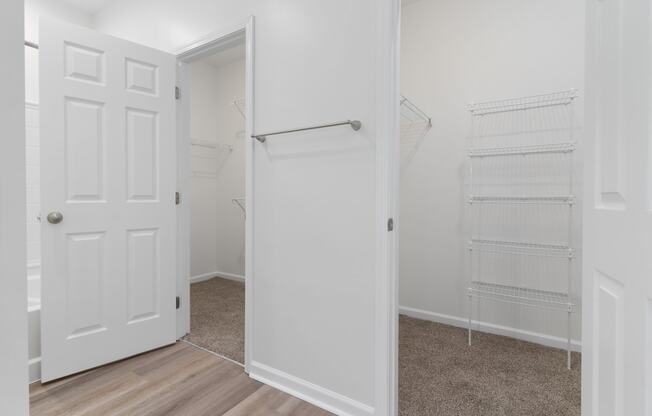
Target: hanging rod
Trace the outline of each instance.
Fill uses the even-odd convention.
[[[263,134],[255,135],[251,136],[260,142],[260,143],[264,143],[268,136],[290,133],[311,130],[325,128],[333,127],[337,126],[350,125],[355,132],[361,128],[361,122],[358,120],[346,120],[346,121],[331,123],[308,127],[299,128],[281,131]]]
[[[39,49],[39,45],[37,43],[25,40],[24,43],[25,46],[30,47],[35,49]]]

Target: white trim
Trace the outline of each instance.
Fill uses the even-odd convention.
[[[218,277],[229,280],[237,281],[241,282],[245,282],[245,276],[236,274],[229,273],[218,271],[213,271],[215,272],[206,273],[194,276],[189,279],[191,284],[209,280],[213,278]]]
[[[246,144],[245,179],[245,226],[245,358],[245,371],[249,373],[249,363],[253,361],[254,329],[254,284],[255,280],[254,261],[255,252],[254,235],[255,182],[254,177],[255,173],[254,164],[255,141],[252,137],[254,131],[255,121],[254,105],[255,101],[255,83],[254,79],[255,57],[255,20],[252,15],[244,25],[245,31],[245,137]]]
[[[245,182],[246,213],[245,226],[245,369],[248,373],[248,364],[252,359],[253,334],[254,322],[253,301],[254,279],[253,261],[254,255],[254,210],[255,206],[254,191],[254,141],[251,137],[254,129],[254,32],[255,18],[251,16],[245,21],[224,30],[214,32],[191,43],[177,52],[178,72],[178,84],[181,88],[181,97],[177,105],[178,132],[179,178],[178,189],[182,194],[182,203],[179,210],[178,229],[178,249],[177,253],[179,257],[178,292],[182,302],[182,307],[177,317],[177,334],[179,338],[190,331],[190,279],[189,254],[190,216],[189,205],[183,203],[183,195],[190,195],[190,150],[189,127],[190,108],[188,97],[187,63],[220,50],[228,45],[244,40],[245,46]],[[223,277],[236,276],[217,272]]]
[[[472,321],[474,331],[482,332],[509,337],[550,347],[565,350],[567,346],[567,339],[544,334],[490,323],[481,321]],[[400,306],[399,311],[401,314],[415,318],[439,323],[466,329],[468,326],[468,318],[464,317],[459,317],[432,312],[403,306]],[[571,347],[572,351],[581,352],[581,341],[573,340]]]
[[[374,414],[381,416],[398,416],[398,250],[399,164],[400,158],[398,138],[399,134],[400,64],[400,0],[383,0],[377,2],[376,63],[376,226],[377,233],[376,250],[376,273],[374,293]],[[390,216],[394,221],[394,232],[388,232],[387,223]]]
[[[217,272],[208,272],[210,273],[199,274],[201,275],[192,276],[189,278],[190,284],[198,283],[206,281],[212,279],[217,276]]]
[[[29,384],[35,383],[41,381],[41,358],[40,356],[28,360]]]
[[[234,43],[239,43],[246,39],[246,30],[248,25],[253,22],[253,15],[243,21],[225,28],[214,31],[194,40],[190,43],[174,52],[178,60],[186,62],[190,62],[211,55],[229,47]]]
[[[307,381],[291,375],[257,362],[253,361],[250,365],[250,377],[261,382],[321,408],[340,416],[367,416],[375,414],[373,408],[363,403],[324,388]]]
[[[177,208],[177,293],[181,301],[181,306],[177,312],[177,326],[176,337],[180,338],[186,335],[190,330],[190,287],[188,282],[190,277],[190,205],[186,203],[185,196],[190,195],[191,185],[191,166],[190,135],[185,133],[190,130],[190,109],[187,91],[181,91],[181,95],[177,103],[177,190],[181,196],[181,203]],[[177,58],[177,86],[187,85],[187,76],[185,64]]]
[[[216,272],[215,273],[216,277],[219,277],[224,279],[236,281],[245,282],[246,280],[245,276],[236,274],[218,271]]]

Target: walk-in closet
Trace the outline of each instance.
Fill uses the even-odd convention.
[[[495,0],[480,3],[467,0],[405,0],[402,10],[401,57],[400,207],[399,226],[399,406],[401,416],[434,415],[580,415],[581,319],[581,159],[584,70],[582,37],[584,13],[581,3]]]
[[[245,209],[246,205],[245,194],[245,45],[243,38],[213,54],[188,64],[186,73],[190,107],[190,208],[190,332],[183,340],[236,362],[244,364],[244,321]]]

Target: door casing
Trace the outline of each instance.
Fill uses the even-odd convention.
[[[177,103],[178,189],[181,195],[181,201],[177,213],[177,292],[181,302],[177,315],[177,337],[181,338],[190,331],[190,210],[189,202],[191,170],[190,165],[190,114],[189,85],[187,65],[191,62],[216,53],[244,39],[245,47],[245,181],[245,314],[245,371],[249,373],[249,367],[252,360],[253,330],[253,284],[254,274],[253,265],[254,247],[253,243],[254,223],[254,168],[253,157],[255,148],[252,136],[254,129],[254,29],[255,19],[251,15],[245,21],[198,39],[176,52],[177,60],[177,85],[180,89],[181,93]]]

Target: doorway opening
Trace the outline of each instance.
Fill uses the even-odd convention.
[[[557,2],[547,10],[550,19],[568,23],[557,27],[564,42],[543,35],[549,25],[530,1],[514,9],[513,4],[496,0],[483,4],[442,0],[419,0],[403,4],[401,28],[401,84],[399,262],[399,415],[408,416],[428,414],[485,415],[516,414],[580,414],[581,321],[580,316],[581,197],[580,164],[583,91],[574,88],[584,86],[583,33],[584,9],[580,3],[569,12],[567,2]],[[573,58],[562,62],[548,58],[559,53]],[[525,28],[514,38],[514,26]]]
[[[249,169],[252,152],[251,125],[251,46],[249,37],[252,21],[234,30],[194,44],[178,54],[179,68],[179,187],[181,194],[182,206],[179,212],[179,240],[181,311],[178,321],[178,335],[187,342],[244,366],[246,362],[246,323],[249,249],[248,242],[251,189]]]
[[[245,265],[245,229],[246,209],[245,186],[245,44],[242,40],[226,48],[188,64],[186,91],[189,95],[190,107],[190,142],[191,190],[186,202],[190,204],[191,217],[190,244],[190,331],[184,340],[244,365]]]

